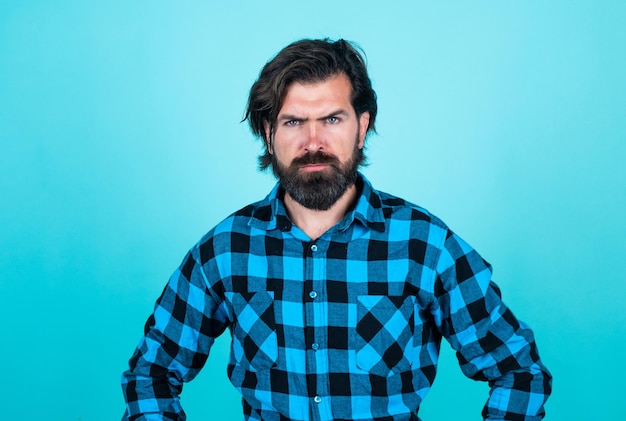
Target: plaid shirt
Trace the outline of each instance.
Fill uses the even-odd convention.
[[[127,406],[125,420],[185,420],[178,396],[184,383],[193,379],[204,364],[215,338],[228,328],[233,337],[227,375],[243,397],[245,420],[418,420],[417,409],[434,381],[441,338],[445,337],[455,349],[463,372],[470,378],[488,381],[492,389],[482,415],[493,420],[538,420],[544,417],[543,405],[551,390],[551,376],[539,359],[532,332],[502,303],[498,287],[491,280],[491,268],[478,253],[426,210],[374,189],[362,175],[359,181],[360,197],[354,209],[319,238],[313,241],[288,219],[278,185],[266,198],[231,215],[201,239],[172,276],[145,327],[145,333],[122,379]]]

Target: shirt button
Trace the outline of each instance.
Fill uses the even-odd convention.
[[[313,343],[311,347],[312,347],[313,350],[318,350],[319,348],[319,344],[317,343]]]
[[[315,291],[311,291],[309,294],[309,297],[313,299],[315,299],[317,297],[317,293]]]
[[[315,403],[321,403],[322,399],[320,396],[315,396],[313,399]]]
[[[313,244],[311,247],[311,250],[314,252],[318,251],[317,250],[317,245]]]

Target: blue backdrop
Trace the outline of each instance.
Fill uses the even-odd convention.
[[[248,90],[263,64],[285,44],[303,37],[341,37],[357,41],[366,51],[380,110],[377,135],[369,139],[370,166],[364,171],[375,186],[427,207],[478,249],[495,267],[495,278],[516,315],[534,327],[542,356],[555,375],[554,394],[547,406],[549,420],[621,420],[625,411],[623,358],[626,332],[624,251],[626,234],[626,82],[626,2],[616,0],[381,2],[320,0],[312,4],[283,1],[233,1],[221,6],[209,1],[0,1],[0,345],[2,418],[14,420],[107,420],[119,418],[124,408],[118,380],[142,332],[142,326],[169,275],[200,236],[230,212],[265,195],[275,180],[255,170],[260,145],[241,121]],[[463,378],[448,344],[444,346],[439,377],[421,411],[424,420],[478,420],[488,387]],[[189,419],[241,420],[240,401],[224,374],[229,338],[219,340],[204,371],[182,394]]]

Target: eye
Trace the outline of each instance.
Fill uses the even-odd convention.
[[[335,124],[339,123],[340,119],[338,117],[334,116],[331,116],[326,119],[326,121],[330,124]]]
[[[286,127],[287,126],[290,127],[297,126],[300,122],[300,120],[295,120],[289,120],[284,123]]]

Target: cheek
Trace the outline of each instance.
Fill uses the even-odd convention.
[[[295,130],[290,131],[282,130],[278,130],[274,135],[272,142],[273,153],[278,155],[285,156],[296,154],[302,146],[302,139],[300,134]]]
[[[274,139],[272,146],[272,152],[271,152],[275,159],[282,163],[288,162],[291,158],[289,157],[293,156],[293,152],[288,142],[285,142],[284,139]]]

